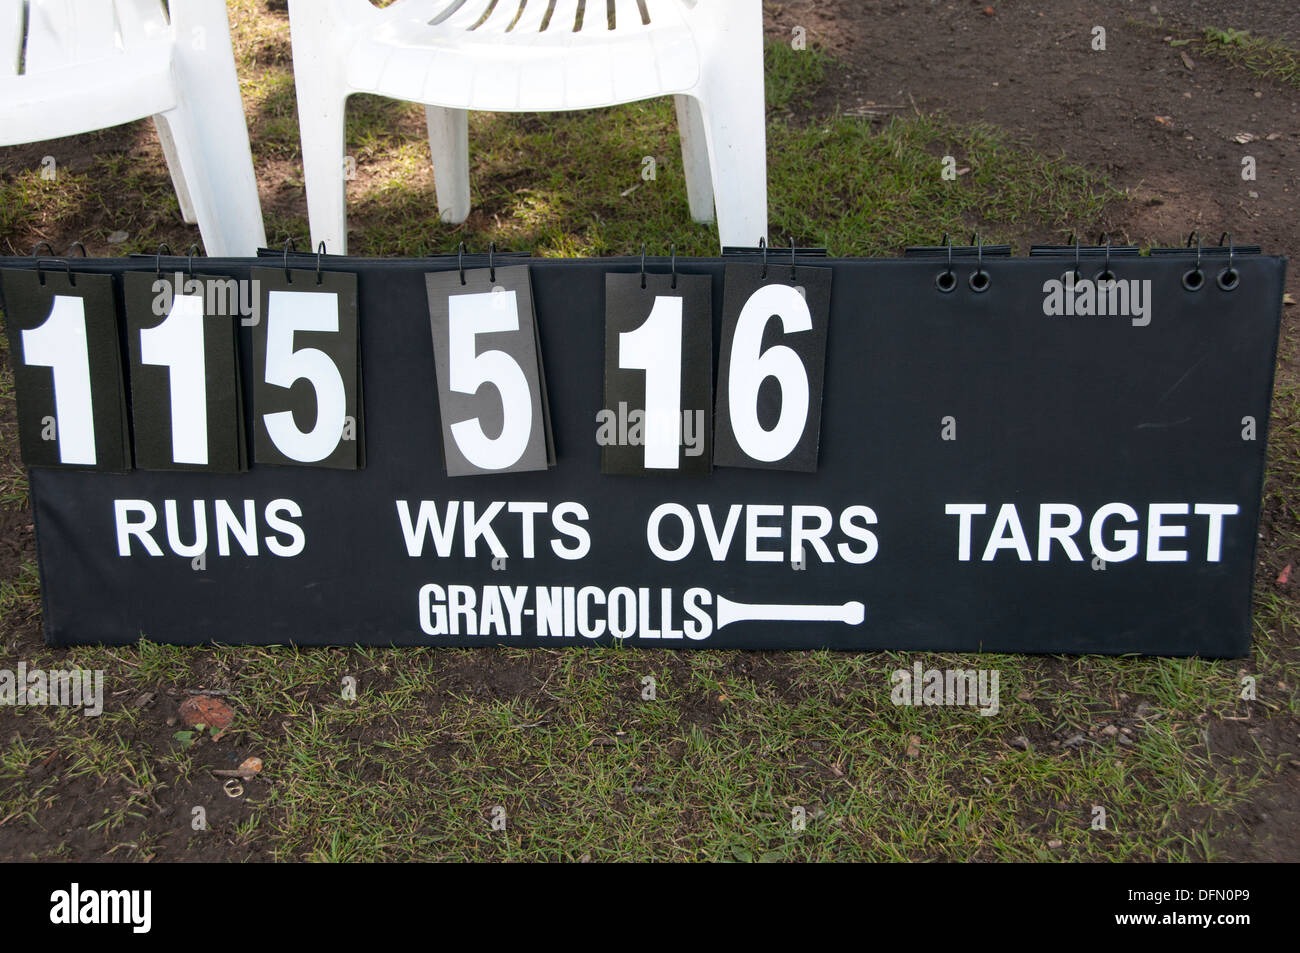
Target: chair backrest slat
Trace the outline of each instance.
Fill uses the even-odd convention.
[[[104,0],[32,0],[29,9],[24,74],[35,74],[105,58],[120,50],[115,4]]]
[[[22,58],[24,42],[25,24],[25,0],[0,0],[0,77],[17,75]]]

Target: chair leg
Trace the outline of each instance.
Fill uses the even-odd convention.
[[[320,89],[319,77],[307,78],[301,75],[297,85],[298,109],[305,185],[313,251],[323,242],[329,254],[347,254],[345,154],[345,117],[346,99],[342,92]],[[318,88],[310,91],[305,88],[312,85]]]
[[[468,155],[467,110],[426,106],[426,120],[434,174],[436,196],[440,217],[445,223],[456,224],[464,222],[470,212],[470,193]]]
[[[173,180],[178,183],[178,197],[188,194],[193,217],[197,220],[204,247],[210,257],[242,257],[254,255],[266,242],[259,198],[251,164],[242,112],[231,122],[223,123],[215,115],[197,115],[193,107],[184,104],[154,118],[158,124],[167,128],[171,141]]]
[[[231,49],[226,8],[222,0],[192,0],[184,4],[172,4],[172,26],[178,39],[173,48],[173,64],[181,104],[154,118],[160,129],[165,126],[171,141],[169,160],[183,210],[188,196],[190,211],[197,220],[208,255],[214,256],[251,256],[266,243],[258,189],[252,163],[247,126]]]
[[[753,71],[731,74],[725,70],[717,70],[701,88],[700,107],[708,145],[720,241],[723,246],[753,246],[767,235],[766,139],[764,98],[761,86],[752,82]]]
[[[711,223],[714,219],[714,195],[709,164],[708,147],[702,112],[698,99],[684,95],[676,95],[675,100],[676,112],[690,213],[693,220],[702,223]]]
[[[155,117],[154,122],[158,136],[171,176],[183,219],[188,224],[197,224],[197,218],[180,161],[176,153],[176,147],[167,123],[162,117]]]

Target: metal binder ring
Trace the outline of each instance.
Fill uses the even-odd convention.
[[[317,249],[316,272],[316,285],[322,284],[321,261],[326,249],[325,243],[323,240],[318,243]]]
[[[461,285],[466,285],[466,280],[464,275],[463,258],[465,248],[465,244],[463,241],[458,244],[458,271]]]
[[[948,261],[948,266],[946,271],[939,274],[936,279],[936,288],[943,293],[951,293],[957,285],[957,280],[953,271],[952,258],[952,246],[949,234],[944,232],[942,243],[947,247]]]
[[[790,279],[792,282],[796,280],[796,249],[794,237],[792,235],[790,241],[791,260]]]
[[[41,271],[41,264],[60,263],[64,264],[68,279],[70,285],[75,286],[75,278],[71,272],[69,264],[66,259],[37,259],[36,264],[36,271],[39,284],[44,285],[45,281],[44,277]]]
[[[189,248],[187,252],[188,257],[187,272],[189,277],[193,278],[193,261],[194,253],[199,250],[198,244],[194,243]]]
[[[166,249],[166,252],[170,258],[172,253],[168,244],[164,242],[159,244],[155,258],[155,277],[160,278],[161,274],[160,263],[160,259],[164,249]]]
[[[69,249],[68,256],[72,257],[75,250],[79,248],[81,249],[81,253],[80,257],[88,257],[86,249],[84,245],[81,241],[75,241]]]
[[[49,249],[50,254],[54,256],[55,252],[52,246],[48,241],[42,240],[35,245],[31,254],[31,257],[37,257],[40,249],[43,246]]]
[[[946,246],[948,255],[948,266],[946,271],[939,274],[936,279],[936,288],[943,293],[950,293],[955,289],[957,281],[952,264],[952,246],[949,234],[944,233],[942,243]]]
[[[675,243],[671,243],[670,248],[671,287],[676,290],[677,284],[676,259],[675,247]]]
[[[646,243],[641,243],[641,263],[640,268],[641,286],[642,290],[646,288],[646,274],[645,270],[646,248]]]
[[[1222,246],[1224,236],[1228,241],[1228,266],[1217,276],[1217,283],[1222,291],[1233,291],[1239,285],[1239,273],[1233,265],[1234,249],[1231,233],[1224,233],[1220,240]]]
[[[762,253],[763,258],[762,263],[761,280],[766,280],[767,276],[767,247],[765,239],[766,238],[760,237],[759,242],[759,247]]]
[[[1182,279],[1183,286],[1186,290],[1194,292],[1199,290],[1204,285],[1204,277],[1201,267],[1201,243],[1198,235],[1197,238],[1197,245],[1196,260],[1194,269],[1185,272]],[[1195,231],[1191,234],[1196,235]]]
[[[1075,264],[1074,275],[1076,282],[1081,281],[1083,277],[1081,271],[1081,263],[1080,259],[1081,253],[1080,242],[1078,236],[1072,233],[1071,238],[1075,251]]]
[[[1105,257],[1103,270],[1097,276],[1097,281],[1112,281],[1116,278],[1110,267],[1110,261],[1111,245],[1108,233],[1103,234],[1105,249]]]
[[[983,269],[982,258],[982,236],[976,234],[977,258],[977,269],[970,276],[968,280],[969,287],[978,294],[987,290],[990,284],[989,274]]]
[[[490,278],[491,282],[496,283],[494,261],[495,243],[490,241],[489,246],[489,264]]]
[[[296,246],[292,237],[288,237],[283,247],[283,266],[286,283],[292,283],[288,262],[288,254],[291,249],[296,252]]]

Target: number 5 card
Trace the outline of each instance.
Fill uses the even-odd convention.
[[[255,267],[250,273],[258,288],[262,320],[253,326],[254,372],[253,387],[255,463],[316,466],[340,469],[359,469],[365,466],[361,369],[359,347],[356,276],[352,273]]]
[[[528,265],[433,272],[425,276],[431,324],[443,442],[443,458],[448,476],[544,470],[555,462]]]

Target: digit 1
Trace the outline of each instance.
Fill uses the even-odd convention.
[[[143,364],[169,367],[170,404],[173,456],[174,463],[206,465],[208,461],[208,445],[203,315],[203,297],[194,295],[176,295],[166,319],[155,327],[141,330],[141,360]]]
[[[57,438],[61,464],[93,465],[97,462],[95,442],[93,408],[84,302],[82,297],[55,295],[49,316],[39,327],[22,331],[23,359],[30,366],[43,366],[52,368]]]
[[[645,374],[645,402],[643,426],[645,451],[645,468],[650,469],[678,469],[681,440],[681,399],[683,306],[681,296],[656,296],[651,311],[645,322],[634,331],[619,333],[619,368],[624,369],[643,370]]]

